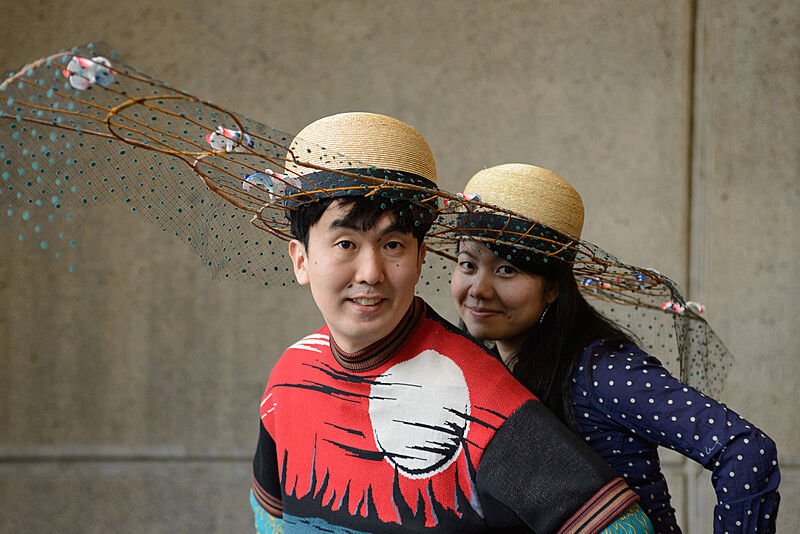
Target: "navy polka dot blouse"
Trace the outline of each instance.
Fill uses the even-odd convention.
[[[773,533],[780,498],[777,490],[780,480],[775,444],[768,436],[724,405],[685,385],[671,376],[658,360],[632,345],[620,345],[614,350],[602,349],[600,339],[587,347],[572,374],[575,416],[586,441],[617,471],[640,497],[640,504],[651,520],[657,533],[680,533],[670,501],[670,495],[658,461],[657,446],[668,447],[694,460],[710,471],[718,502],[714,512],[714,533]]]

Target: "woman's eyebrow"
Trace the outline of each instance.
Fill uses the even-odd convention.
[[[465,254],[471,258],[478,260],[478,256],[472,252],[462,249],[458,251],[459,255],[461,254]]]

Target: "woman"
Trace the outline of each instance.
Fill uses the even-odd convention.
[[[639,348],[631,335],[596,311],[580,292],[573,265],[579,264],[576,249],[583,223],[583,205],[577,192],[561,177],[545,169],[521,164],[505,164],[476,173],[465,188],[464,197],[503,208],[507,213],[482,213],[477,210],[461,216],[463,239],[459,242],[458,263],[451,281],[452,294],[462,322],[475,338],[495,341],[497,353],[518,380],[542,400],[558,417],[580,435],[618,472],[638,495],[657,532],[672,533],[679,532],[657,452],[658,445],[672,448],[710,469],[718,501],[714,514],[714,532],[773,532],[779,503],[777,453],[772,440],[728,408],[672,377],[659,361]],[[616,302],[625,301],[612,290],[647,293],[653,288],[618,276],[619,288],[598,278],[586,277],[583,284],[599,289],[606,288]],[[676,307],[663,313],[685,313],[683,307]],[[645,277],[633,270],[634,281]]]

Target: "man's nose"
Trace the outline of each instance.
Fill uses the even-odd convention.
[[[360,251],[358,258],[358,264],[356,272],[356,282],[371,285],[375,285],[381,283],[384,279],[384,270],[383,259],[379,251],[371,247],[366,247]]]

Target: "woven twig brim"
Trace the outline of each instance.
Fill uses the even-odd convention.
[[[498,206],[550,227],[563,234],[580,238],[584,216],[584,209],[580,195],[564,178],[549,170],[527,164],[503,164],[480,171],[471,178],[464,189],[464,193],[468,195],[478,194],[483,202]]]
[[[426,141],[415,129],[399,120],[384,115],[362,112],[350,112],[330,116],[317,120],[303,129],[292,142],[287,159],[331,169],[345,169],[362,168],[366,165],[380,169],[411,173],[436,183],[436,166],[432,152]],[[291,174],[305,175],[315,172],[314,168],[288,161],[285,169]]]

